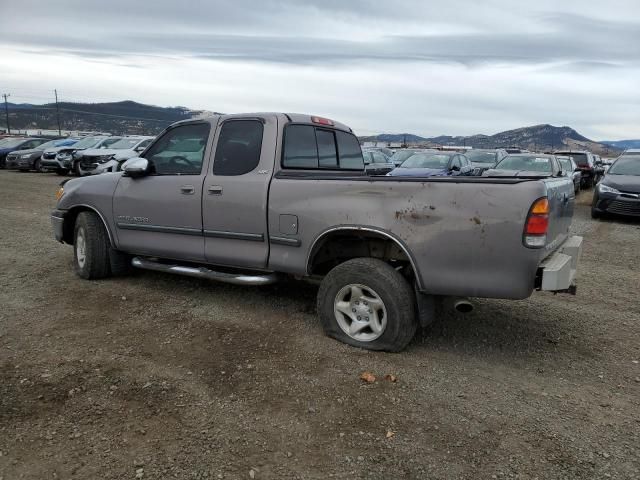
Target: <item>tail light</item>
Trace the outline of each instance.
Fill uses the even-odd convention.
[[[546,244],[547,234],[549,223],[549,215],[550,209],[547,197],[542,197],[535,201],[530,208],[524,228],[523,242],[526,247],[533,248],[543,248]]]

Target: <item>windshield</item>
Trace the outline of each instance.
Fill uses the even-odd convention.
[[[580,166],[588,166],[588,159],[587,154],[583,153],[569,153],[568,156],[572,157],[576,164]]]
[[[74,148],[79,149],[86,149],[94,147],[101,139],[100,137],[85,137],[74,145]]]
[[[486,163],[495,164],[497,160],[497,156],[496,152],[476,151],[471,150],[466,152],[466,155],[469,160],[474,163]]]
[[[118,141],[114,143],[109,147],[112,149],[131,149],[135,147],[141,140],[141,138],[135,137],[130,137],[128,138],[123,138]]]
[[[621,157],[616,160],[612,166],[608,170],[607,174],[620,175],[629,175],[640,176],[640,154],[636,154],[634,155],[626,155]]]
[[[446,169],[451,156],[447,154],[431,153],[417,153],[406,160],[399,168],[418,168],[441,169]]]
[[[560,163],[563,170],[563,171],[567,172],[571,172],[573,169],[571,162],[568,158],[557,158]]]
[[[112,138],[108,138],[104,140],[100,146],[100,148],[112,148],[113,144],[114,144],[121,140],[121,137],[116,137]]]
[[[25,142],[25,138],[15,138],[11,139],[7,139],[1,144],[0,145],[1,148],[14,148]]]
[[[410,157],[415,154],[420,152],[416,150],[410,151],[412,150],[400,150],[402,151],[398,151],[393,155],[392,160],[397,163],[398,162],[403,162]]]
[[[528,155],[509,155],[497,164],[495,168],[502,170],[525,171],[532,171],[537,172],[552,173],[551,159],[549,157]]]

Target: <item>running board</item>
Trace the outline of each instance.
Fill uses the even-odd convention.
[[[238,285],[256,285],[256,286],[273,284],[278,281],[278,275],[274,273],[268,273],[261,275],[252,275],[248,274],[219,272],[203,267],[190,267],[186,266],[165,264],[150,260],[138,257],[134,257],[131,262],[132,266],[138,268],[200,278],[208,279]]]

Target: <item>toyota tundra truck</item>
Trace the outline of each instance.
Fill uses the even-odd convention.
[[[368,174],[359,143],[351,128],[329,119],[302,114],[260,113],[215,116],[172,124],[137,157],[126,161],[121,172],[68,180],[57,191],[58,204],[51,217],[56,240],[73,246],[74,271],[87,281],[126,273],[133,267],[245,285],[266,285],[287,277],[318,281],[317,311],[326,334],[351,345],[372,350],[400,351],[410,342],[418,326],[430,323],[444,300],[453,299],[460,312],[471,308],[468,297],[524,299],[537,290],[574,293],[576,272],[583,239],[569,234],[575,199],[572,182],[565,176],[537,177],[399,177]]]

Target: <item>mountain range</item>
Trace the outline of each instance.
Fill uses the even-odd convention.
[[[24,130],[29,129],[58,130],[57,114],[59,109],[60,119],[60,126],[61,130],[78,131],[93,131],[108,132],[114,134],[142,134],[153,135],[161,132],[164,128],[172,123],[210,113],[203,110],[192,110],[182,106],[170,107],[163,107],[143,104],[128,100],[127,101],[104,103],[89,103],[59,102],[57,111],[55,103],[39,105],[31,104],[18,104],[8,103],[10,128]],[[6,125],[5,117],[0,110],[0,126],[4,129]]]
[[[551,151],[559,149],[588,150],[600,155],[609,156],[617,154],[621,147],[611,144],[593,141],[580,134],[575,130],[567,126],[559,127],[547,124],[542,124],[505,131],[493,135],[451,136],[422,137],[410,134],[385,134],[359,138],[363,142],[369,141],[384,142],[395,142],[411,144],[421,144],[427,146],[464,146],[476,148],[494,148],[516,146],[536,151]]]
[[[130,100],[117,102],[94,103],[60,102],[57,107],[55,103],[39,105],[26,103],[22,104],[8,103],[10,125],[14,129],[26,130],[28,129],[57,130],[59,112],[61,129],[72,131],[97,131],[115,134],[157,134],[167,126],[177,121],[216,113],[203,110],[193,110],[183,106],[165,107],[143,104]],[[514,146],[539,151],[562,149],[587,149],[604,156],[612,156],[626,148],[640,148],[640,140],[596,142],[589,139],[567,126],[560,127],[544,124],[504,131],[493,135],[451,136],[422,137],[414,134],[383,134],[367,137],[359,137],[361,141],[370,141],[413,144],[432,146],[446,145],[469,146],[476,148],[492,148]],[[5,118],[0,113],[0,128],[5,127]]]

